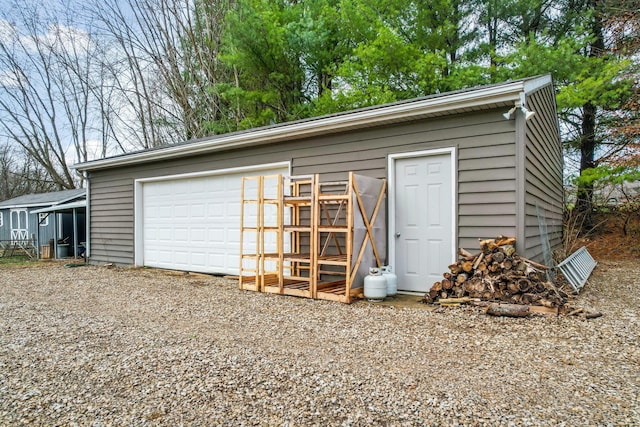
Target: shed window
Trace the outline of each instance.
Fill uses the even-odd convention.
[[[39,221],[39,225],[42,227],[48,226],[49,222],[49,213],[39,213],[38,216]]]

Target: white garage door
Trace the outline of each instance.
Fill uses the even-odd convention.
[[[279,174],[288,174],[288,168],[283,166],[273,168],[242,172],[154,181],[142,183],[142,249],[137,252],[142,254],[142,265],[154,267],[208,273],[238,274],[239,260],[240,196],[241,176],[249,176]]]

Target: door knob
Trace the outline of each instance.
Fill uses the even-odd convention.
[[[402,235],[401,234],[400,232],[396,232],[395,235],[396,238],[398,238]]]

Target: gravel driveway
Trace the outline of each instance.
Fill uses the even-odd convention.
[[[602,318],[539,316],[522,319],[488,317],[476,308],[431,309],[390,307],[361,302],[350,305],[238,291],[235,281],[212,277],[171,274],[155,270],[94,267],[69,268],[53,263],[24,267],[0,267],[0,425],[127,425],[262,425],[266,426],[335,425],[465,425],[480,426],[511,425],[588,426],[640,425],[640,354],[639,345],[640,269],[629,262],[601,264],[574,305],[603,312]]]

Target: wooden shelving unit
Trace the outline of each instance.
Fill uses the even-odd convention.
[[[373,250],[376,265],[381,265],[376,249],[370,222],[374,222],[386,188],[385,181],[363,177],[359,178],[377,182],[377,202],[371,218],[360,197],[355,176],[351,171],[346,181],[320,182],[318,175],[249,177],[242,179],[241,254],[239,285],[241,289],[271,293],[329,300],[350,303],[355,295],[362,292],[361,286],[356,289],[352,287],[368,242]],[[354,218],[355,214],[363,216],[359,223],[367,229],[363,241],[354,255]],[[277,184],[277,191],[268,197],[264,192]],[[255,220],[247,213],[256,212]]]
[[[352,279],[351,274],[353,235],[353,173],[350,173],[347,181],[316,183],[317,202],[315,207],[317,220],[314,228],[317,236],[316,260],[318,277],[316,288],[315,298],[337,301],[347,303],[351,302],[351,289]]]
[[[282,244],[282,232],[283,212],[281,203],[282,197],[282,175],[270,175],[266,176],[243,177],[241,185],[240,242],[240,260],[239,283],[240,289],[256,291],[264,291],[265,287],[278,280],[278,275],[281,268],[281,261],[278,256],[268,256],[270,252],[277,255]],[[269,195],[264,193],[268,189],[275,189],[275,194]]]
[[[282,218],[282,236],[277,254],[268,254],[264,256],[278,259],[278,280],[265,287],[265,292],[313,298],[316,278],[315,257],[311,249],[315,244],[315,235],[313,225],[315,221],[315,213],[314,208],[316,201],[314,190],[317,176],[313,175],[302,175],[298,176],[289,176],[281,178],[280,204],[285,214]]]

